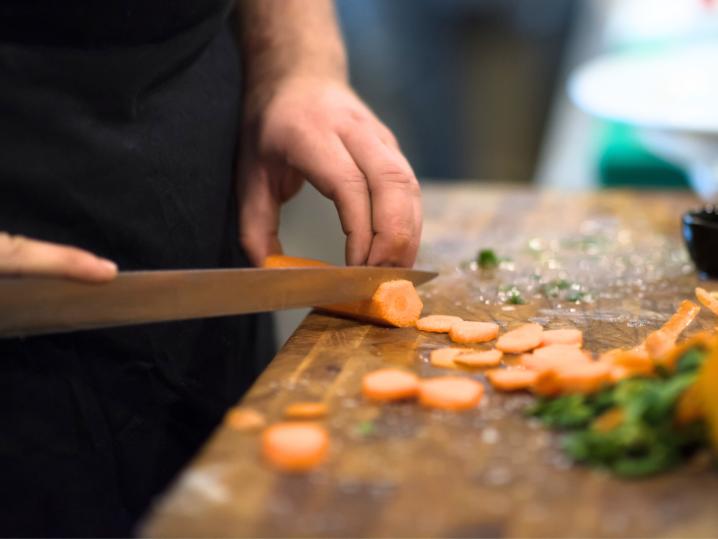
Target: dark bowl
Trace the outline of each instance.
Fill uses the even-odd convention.
[[[706,205],[686,212],[683,216],[682,221],[683,237],[690,255],[702,278],[718,279],[718,214],[716,213],[718,206]]]

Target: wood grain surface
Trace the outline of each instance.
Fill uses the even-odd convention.
[[[559,437],[525,416],[531,396],[497,394],[490,389],[478,409],[459,414],[422,409],[416,402],[379,406],[364,401],[359,390],[362,375],[385,366],[399,366],[415,371],[422,378],[451,373],[486,382],[481,370],[448,371],[430,366],[428,356],[433,347],[450,345],[448,336],[421,332],[414,328],[382,328],[312,312],[243,399],[241,405],[263,412],[270,423],[280,420],[285,406],[296,401],[323,401],[331,412],[323,422],[332,436],[330,462],[309,475],[282,475],[265,468],[258,455],[258,433],[244,433],[221,426],[155,505],[138,532],[151,537],[249,536],[258,537],[471,537],[626,536],[718,536],[718,475],[703,454],[673,473],[642,480],[621,480],[568,461],[558,447]],[[470,320],[499,321],[504,332],[534,317],[550,329],[576,327],[584,331],[586,349],[594,353],[636,345],[669,317],[682,299],[694,299],[695,273],[676,256],[671,259],[641,255],[649,271],[644,282],[614,283],[613,289],[597,290],[594,302],[568,303],[545,297],[527,297],[527,305],[485,304],[460,262],[474,258],[479,247],[511,248],[539,235],[544,239],[591,233],[591,227],[613,228],[619,241],[656,241],[658,245],[678,245],[679,215],[697,201],[689,194],[610,192],[572,195],[462,184],[449,186],[423,185],[426,227],[420,265],[440,269],[442,276],[420,288],[426,314],[452,314]],[[716,317],[704,308],[685,336],[716,325]],[[473,348],[490,349],[491,342]]]

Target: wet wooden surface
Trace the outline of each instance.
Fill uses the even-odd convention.
[[[379,406],[364,401],[359,391],[362,375],[385,366],[403,366],[425,378],[450,373],[485,381],[481,370],[445,371],[427,363],[430,349],[451,344],[448,337],[415,330],[377,327],[312,312],[241,402],[265,414],[270,423],[280,420],[286,404],[303,401],[323,401],[331,411],[324,422],[332,437],[332,451],[327,465],[305,476],[282,475],[265,468],[258,457],[258,435],[219,427],[197,457],[155,505],[139,532],[148,536],[354,537],[641,536],[717,536],[718,528],[718,474],[700,458],[670,474],[638,481],[619,480],[568,461],[558,448],[558,438],[523,414],[532,399],[527,395],[498,395],[490,389],[478,409],[459,414],[426,410],[414,403]],[[480,247],[500,247],[527,241],[534,232],[546,240],[564,234],[587,233],[597,224],[615,232],[620,241],[650,237],[660,245],[672,245],[679,233],[679,215],[697,201],[686,193],[616,193],[565,195],[466,185],[424,187],[425,229],[421,264],[442,270],[442,277],[422,287],[425,314],[455,314],[468,320],[499,321],[504,332],[532,318],[541,321],[547,329],[578,327],[584,331],[586,349],[596,354],[611,348],[634,346],[666,319],[683,299],[693,299],[696,276],[670,249],[647,264],[646,282],[617,283],[618,294],[596,289],[594,302],[568,303],[545,297],[527,297],[527,305],[485,304],[469,269],[459,261],[472,258]],[[715,326],[715,316],[703,310],[686,335]],[[491,348],[491,343],[473,348]]]

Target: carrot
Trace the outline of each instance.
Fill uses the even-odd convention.
[[[609,372],[609,376],[612,383],[616,383],[621,380],[625,378],[629,377],[633,374],[628,368],[621,366],[612,366]]]
[[[491,341],[497,337],[499,330],[498,324],[493,323],[477,322],[461,321],[451,325],[449,334],[452,341],[460,343],[474,343]]]
[[[461,322],[463,321],[460,317],[443,315],[431,315],[420,319],[416,323],[418,329],[424,331],[442,333],[448,333],[453,323]]]
[[[680,427],[687,425],[693,422],[704,418],[701,392],[697,383],[691,385],[682,393],[677,402],[673,422],[675,426]]]
[[[563,389],[560,383],[557,373],[553,370],[544,370],[546,371],[536,372],[537,376],[531,389],[535,394],[546,397],[554,397],[558,396],[562,393]]]
[[[701,303],[714,313],[718,315],[718,300],[712,294],[708,292],[703,288],[697,287],[695,290],[696,295]]]
[[[599,432],[609,432],[623,423],[625,419],[625,412],[620,408],[611,408],[595,419],[591,425],[591,428]]]
[[[568,345],[574,345],[580,348],[583,342],[583,332],[577,329],[559,329],[555,330],[547,330],[543,331],[542,336],[541,347],[559,344]]]
[[[572,345],[560,344],[537,348],[532,354],[525,354],[521,356],[521,364],[528,369],[539,371],[551,370],[562,366],[582,362],[587,362],[591,360],[586,353]]]
[[[652,333],[646,338],[645,345],[646,350],[650,358],[655,361],[660,361],[674,346],[679,335],[692,321],[698,313],[701,308],[697,305],[687,300],[682,302],[677,311],[662,328]]]
[[[612,360],[613,367],[622,367],[626,369],[630,375],[650,375],[654,373],[655,365],[645,349],[641,346],[616,354]]]
[[[419,389],[419,400],[423,405],[431,407],[443,408],[448,410],[461,411],[469,409],[477,405],[480,401],[484,392],[483,386],[479,383],[471,379],[460,377],[441,377],[421,381]]]
[[[458,355],[467,351],[466,349],[456,348],[441,348],[441,349],[432,350],[430,358],[431,364],[438,367],[449,368],[455,368],[454,360]]]
[[[493,369],[486,371],[485,375],[494,389],[501,391],[513,391],[529,389],[532,387],[536,380],[538,373],[534,371],[519,369]]]
[[[283,268],[302,267],[323,266],[330,267],[332,264],[310,259],[303,258],[284,255],[268,255],[263,262],[263,268]]]
[[[362,389],[364,396],[368,399],[376,401],[391,401],[411,398],[417,395],[419,387],[419,379],[412,373],[397,369],[382,369],[370,373],[364,376],[362,380]]]
[[[284,410],[284,417],[287,419],[302,419],[304,420],[321,418],[327,414],[327,409],[325,403],[313,402],[301,402],[288,405]]]
[[[707,331],[703,331],[693,336],[688,340],[673,348],[661,359],[661,365],[667,369],[674,370],[678,361],[684,356],[686,352],[692,348],[698,348],[704,350],[711,349],[718,345],[718,338],[715,333]]]
[[[543,328],[538,324],[526,324],[515,330],[506,333],[499,338],[496,345],[496,348],[506,353],[521,353],[538,347],[542,341]]]
[[[493,349],[491,350],[460,354],[454,357],[453,361],[456,363],[460,363],[464,365],[475,367],[479,367],[494,366],[499,364],[502,358],[503,354],[501,351]]]
[[[238,407],[233,407],[228,410],[223,419],[223,423],[229,427],[241,431],[251,431],[258,430],[264,427],[266,423],[264,415],[253,409]]]
[[[614,360],[618,355],[623,353],[623,350],[616,348],[617,349],[612,349],[604,353],[599,356],[599,361],[603,362],[607,362],[612,365],[614,364]]]
[[[352,302],[320,306],[316,308],[330,313],[376,324],[400,327],[407,327],[415,325],[419,317],[423,305],[411,282],[404,280],[398,280],[381,283],[371,299]],[[331,265],[313,260],[279,255],[271,255],[265,259],[264,266],[277,268],[286,267],[329,266]]]
[[[293,473],[299,473],[308,472],[324,462],[328,454],[329,446],[329,438],[326,432],[321,426],[310,423],[278,423],[266,429],[263,433],[261,439],[261,452],[265,462],[278,471]]]
[[[605,385],[610,383],[610,373],[611,367],[605,363],[595,362],[582,363],[564,366],[555,370],[559,384],[563,393],[591,394],[597,392]]]

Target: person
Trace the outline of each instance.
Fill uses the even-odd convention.
[[[0,228],[0,275],[36,274],[103,282],[121,270],[239,267],[260,264],[266,255],[282,252],[278,237],[280,207],[307,181],[335,203],[346,238],[347,265],[412,266],[422,230],[419,186],[393,135],[356,96],[349,86],[344,48],[331,0],[182,0],[73,0],[59,4],[50,0],[6,0],[0,6]],[[271,334],[265,314],[165,323],[0,341],[0,534],[20,536],[128,536],[151,502],[194,453],[272,355]]]

